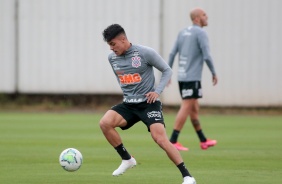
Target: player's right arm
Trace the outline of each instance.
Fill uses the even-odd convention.
[[[179,52],[179,34],[178,36],[170,53],[168,61],[168,65],[172,68],[176,54]]]

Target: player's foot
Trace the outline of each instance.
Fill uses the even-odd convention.
[[[200,145],[201,149],[205,150],[212,146],[216,145],[218,143],[216,142],[218,141],[214,140],[207,139],[206,142],[201,142]]]
[[[184,147],[181,143],[177,142],[176,143],[172,143],[175,147],[177,150],[184,151],[188,151],[188,148]]]
[[[185,179],[184,180],[182,184],[196,184],[196,180],[192,177],[187,176],[183,178]]]
[[[127,160],[122,160],[122,162],[120,166],[111,174],[114,176],[118,176],[123,174],[127,169],[132,168],[137,165],[137,162],[136,161],[132,156],[131,159]]]

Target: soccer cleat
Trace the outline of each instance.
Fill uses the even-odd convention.
[[[183,146],[181,143],[177,142],[176,143],[172,143],[177,150],[184,151],[188,151],[189,149]]]
[[[131,159],[127,160],[122,160],[122,162],[120,166],[112,173],[113,176],[117,176],[121,175],[128,169],[132,168],[137,165],[137,162],[136,161],[132,156]]]
[[[212,146],[216,145],[218,143],[216,142],[218,141],[214,140],[207,139],[206,142],[201,142],[200,145],[201,149],[205,150]]]
[[[185,179],[184,180],[182,184],[196,184],[196,180],[192,177],[187,176],[183,178]]]

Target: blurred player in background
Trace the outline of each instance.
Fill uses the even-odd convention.
[[[134,167],[137,163],[135,159],[129,153],[124,146],[120,136],[115,128],[119,127],[123,130],[128,129],[141,120],[146,125],[153,139],[166,153],[171,160],[179,169],[183,177],[183,184],[196,184],[195,180],[190,174],[185,166],[181,156],[177,149],[170,142],[166,134],[164,120],[162,112],[162,105],[159,99],[159,96],[167,84],[171,77],[172,71],[168,64],[151,48],[139,45],[135,45],[130,43],[123,28],[117,24],[113,24],[106,28],[103,32],[104,41],[106,41],[113,52],[108,57],[109,62],[111,65],[120,86],[123,92],[123,103],[114,106],[104,114],[100,121],[100,127],[104,135],[110,144],[116,149],[122,160],[121,165],[111,174],[114,176],[118,176],[122,174],[128,169]],[[153,69],[153,67],[159,70],[162,74],[159,84],[155,87],[155,79]]]
[[[207,20],[208,18],[204,10],[196,8],[191,11],[190,15],[193,25],[186,28],[180,31],[177,38],[176,42],[170,54],[168,63],[171,68],[174,62],[174,59],[177,53],[179,53],[179,57],[178,80],[180,93],[182,98],[182,102],[176,118],[173,131],[170,140],[173,145],[179,150],[187,151],[189,149],[178,142],[178,138],[179,134],[185,123],[188,116],[189,116],[195,130],[200,140],[200,146],[204,151],[211,146],[216,145],[217,141],[215,140],[211,140],[206,138],[201,127],[199,119],[199,107],[198,98],[202,98],[201,80],[204,60],[212,73],[212,79],[213,85],[216,85],[218,80],[217,77],[210,52],[207,33],[203,29],[203,27],[208,25]]]

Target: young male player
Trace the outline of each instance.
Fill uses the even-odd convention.
[[[116,149],[122,160],[121,165],[111,174],[114,176],[118,176],[122,174],[128,169],[136,166],[137,162],[129,153],[124,146],[120,136],[115,128],[119,127],[123,130],[128,129],[136,123],[142,121],[147,127],[153,139],[166,153],[171,160],[179,169],[183,177],[183,184],[196,184],[195,180],[190,174],[185,166],[180,154],[174,146],[170,142],[167,137],[164,124],[164,120],[162,112],[162,105],[159,99],[159,96],[172,76],[172,70],[159,55],[151,48],[139,45],[135,45],[130,43],[123,28],[119,24],[114,24],[107,27],[103,32],[104,41],[106,41],[113,52],[108,57],[109,62],[111,65],[120,86],[123,92],[123,103],[114,106],[109,110],[107,111],[100,121],[100,127],[104,135],[110,144]],[[155,87],[155,79],[153,71],[153,67],[159,70],[162,74],[159,84]]]
[[[198,98],[202,98],[201,80],[204,61],[206,62],[212,74],[212,79],[213,85],[216,85],[218,80],[216,74],[214,67],[212,58],[210,54],[209,47],[208,38],[206,32],[202,28],[208,24],[207,21],[208,18],[204,10],[196,8],[191,11],[190,15],[193,25],[184,29],[179,32],[176,42],[170,54],[168,63],[171,68],[173,65],[174,59],[176,54],[179,53],[179,61],[178,76],[179,88],[182,99],[182,103],[177,115],[176,118],[173,131],[170,140],[177,149],[180,150],[187,151],[189,148],[182,146],[182,144],[177,141],[179,136],[180,132],[184,125],[189,114],[190,115],[190,119],[196,132],[198,136],[200,141],[200,145],[201,149],[205,150],[212,146],[216,145],[217,141],[207,139],[204,134],[201,127],[198,115],[199,111],[199,107]]]

